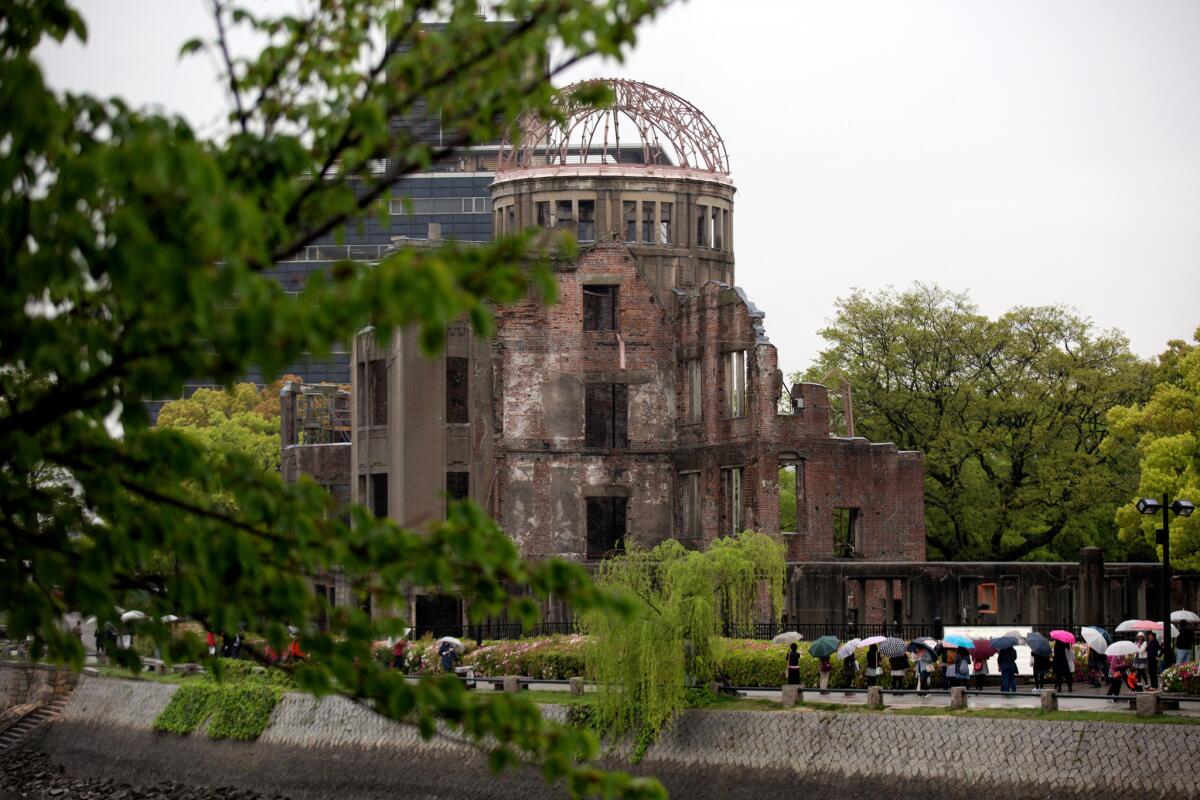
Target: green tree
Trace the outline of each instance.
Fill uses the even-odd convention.
[[[473,504],[454,505],[447,521],[420,533],[355,510],[351,527],[339,523],[327,494],[309,480],[289,486],[243,453],[213,451],[169,426],[149,427],[144,401],[178,395],[189,376],[230,386],[254,367],[272,376],[305,352],[323,353],[369,323],[381,333],[412,325],[429,351],[440,346],[447,324],[465,316],[480,335],[490,331],[489,306],[525,297],[531,284],[549,293],[551,253],[529,257],[522,236],[475,248],[405,249],[370,265],[345,260],[311,276],[300,293],[286,294],[268,270],[374,210],[398,179],[448,157],[459,147],[496,140],[521,112],[553,114],[557,93],[550,81],[564,68],[595,53],[618,56],[634,42],[636,27],[662,4],[657,0],[502,0],[493,6],[511,25],[487,25],[473,0],[351,0],[302,4],[297,14],[265,15],[254,5],[215,0],[216,37],[185,43],[184,54],[207,50],[222,64],[232,110],[221,136],[203,139],[182,120],[111,99],[51,92],[33,53],[44,39],[86,38],[85,21],[65,0],[6,2],[0,28],[0,259],[6,289],[0,300],[0,599],[11,636],[32,636],[31,654],[80,665],[83,648],[59,623],[70,609],[113,621],[115,606],[191,616],[219,631],[250,621],[278,651],[287,643],[286,622],[299,626],[307,662],[295,669],[294,684],[310,691],[345,693],[430,735],[443,719],[486,748],[495,767],[526,758],[576,793],[662,794],[657,783],[602,773],[580,763],[596,753],[594,738],[546,723],[533,705],[512,697],[472,703],[455,681],[408,683],[371,659],[371,640],[399,631],[397,619],[372,620],[357,605],[327,609],[329,632],[315,632],[318,604],[303,575],[338,565],[378,609],[402,606],[404,585],[460,593],[476,616],[506,613],[528,622],[538,613],[534,598],[510,596],[506,586],[526,585],[535,597],[556,593],[576,609],[629,610],[620,597],[598,590],[581,567],[559,562],[523,563],[513,543]],[[205,651],[195,636],[172,641],[164,625],[148,621],[143,627],[170,659],[199,658]],[[447,135],[437,143],[422,142],[391,120],[424,114],[436,108]],[[230,53],[227,33],[240,25],[263,47],[245,58]],[[574,101],[602,102],[604,91],[588,87]],[[160,553],[173,553],[174,570],[156,572]],[[232,509],[214,501],[225,493],[235,499]],[[122,651],[119,658],[136,667],[136,655]]]
[[[214,454],[230,452],[241,454],[264,470],[277,471],[280,464],[280,423],[279,390],[285,379],[301,380],[295,376],[288,376],[259,390],[254,384],[240,383],[229,390],[204,388],[198,389],[190,397],[166,402],[160,410],[156,424],[163,428],[171,428],[189,436]]]
[[[667,540],[651,549],[635,548],[600,565],[597,580],[603,586],[619,589],[637,599],[633,617],[624,620],[602,612],[585,614],[582,627],[592,635],[587,654],[589,669],[601,687],[596,721],[602,731],[617,735],[632,731],[637,732],[641,750],[685,707],[687,683],[702,686],[712,679],[716,662],[715,644],[724,624],[747,626],[755,622],[765,597],[778,621],[782,612],[786,566],[783,547],[775,538],[749,530],[733,537],[719,539],[704,551],[687,550],[677,540]]]
[[[1141,516],[1134,507],[1138,497],[1162,498],[1163,493],[1200,503],[1200,347],[1174,339],[1159,359],[1158,382],[1147,402],[1115,407],[1108,412],[1109,433],[1101,449],[1115,456],[1132,452],[1137,460],[1139,477],[1136,492],[1127,492],[1124,503],[1114,513],[1122,535],[1143,558],[1157,560],[1155,531],[1161,524],[1161,516]],[[1200,521],[1195,516],[1184,518],[1172,516],[1169,520],[1172,564],[1183,569],[1200,570]],[[1193,340],[1200,344],[1199,327]]]
[[[1111,521],[1112,511],[1128,495],[1127,464],[1100,449],[1108,409],[1138,399],[1150,368],[1136,359],[1119,333],[1095,331],[1089,321],[1061,307],[1017,307],[993,321],[980,313],[966,296],[919,284],[910,289],[868,296],[860,291],[838,301],[834,322],[821,333],[830,345],[807,375],[811,380],[840,369],[852,386],[857,434],[925,452],[926,525],[930,555],[939,558],[1005,560],[1033,557],[1073,558],[1081,545],[1098,544],[1118,558],[1123,550]]]

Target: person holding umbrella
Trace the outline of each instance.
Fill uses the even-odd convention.
[[[996,650],[1001,679],[1001,692],[1016,693],[1017,655],[1014,647],[1018,642],[1017,638],[1009,635],[991,639],[991,644]]]
[[[971,672],[971,662],[969,650],[964,646],[958,646],[956,653],[954,668],[954,682],[952,685],[968,688]]]
[[[1146,653],[1148,677],[1151,689],[1158,690],[1158,675],[1159,659],[1162,653],[1162,649],[1155,632],[1152,631],[1148,633],[1148,639],[1146,645]]]
[[[856,651],[859,639],[852,639],[844,644],[838,649],[837,653],[842,659],[842,675],[845,686],[848,689],[852,688],[858,668],[856,657]],[[847,691],[845,696],[852,696],[853,692]]]
[[[830,657],[838,650],[838,641],[836,637],[830,636],[821,636],[808,649],[809,655],[818,658],[819,666],[818,670],[819,686],[823,694],[827,694],[827,690],[832,668]]]
[[[796,643],[792,641],[787,657],[787,668],[786,672],[788,685],[800,685],[800,657]]]
[[[1069,692],[1073,692],[1073,674],[1068,657],[1069,645],[1061,639],[1054,639],[1052,664],[1055,682],[1055,691],[1059,693],[1065,680]]]
[[[880,655],[878,651],[878,644],[873,643],[869,647],[867,653],[867,666],[866,670],[867,682],[868,687],[877,685],[877,680],[880,670]]]

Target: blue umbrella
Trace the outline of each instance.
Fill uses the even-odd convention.
[[[1008,648],[1015,647],[1019,642],[1019,638],[1005,635],[991,639],[990,643],[993,648],[998,651]]]
[[[1033,654],[1041,656],[1049,656],[1052,650],[1052,646],[1048,639],[1039,633],[1032,632],[1026,636],[1026,643]]]
[[[962,634],[951,634],[945,637],[945,643],[955,647],[960,647],[972,650],[976,647],[972,639]]]

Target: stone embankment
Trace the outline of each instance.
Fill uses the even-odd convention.
[[[1200,793],[1200,740],[1190,727],[1152,724],[1033,721],[790,711],[771,712],[691,711],[657,742],[634,771],[659,776],[676,798],[757,798],[810,791],[840,798],[943,794],[987,799],[1105,797],[1126,794],[1143,798],[1191,798]],[[211,740],[201,734],[184,737],[155,733],[150,725],[175,689],[172,685],[83,677],[60,719],[48,728],[39,746],[72,780],[133,782],[148,786],[170,782],[194,787],[223,786],[305,800],[309,798],[564,798],[561,787],[548,787],[534,770],[490,774],[478,752],[448,736],[422,742],[411,727],[389,722],[346,700],[288,695],[277,706],[267,730],[256,743]]]

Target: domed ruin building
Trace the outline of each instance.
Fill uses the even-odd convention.
[[[496,309],[495,334],[487,340],[472,338],[465,324],[451,328],[443,357],[422,357],[413,336],[399,331],[385,346],[367,331],[353,343],[353,499],[406,525],[418,526],[443,516],[447,497],[471,497],[491,512],[528,558],[557,556],[590,563],[621,551],[630,541],[650,545],[669,537],[699,548],[725,534],[751,528],[784,538],[789,562],[833,557],[872,560],[924,560],[922,455],[858,438],[830,435],[828,391],[815,383],[786,387],[760,311],[735,284],[735,189],[724,141],[702,111],[669,91],[635,81],[611,80],[614,103],[604,110],[566,104],[563,124],[527,118],[500,148],[490,199],[496,236],[532,228],[566,229],[580,242],[577,259],[554,266],[558,303],[547,306],[536,298]],[[415,608],[417,619],[461,614],[451,601],[425,598]],[[435,241],[405,241],[400,246],[437,246]]]

